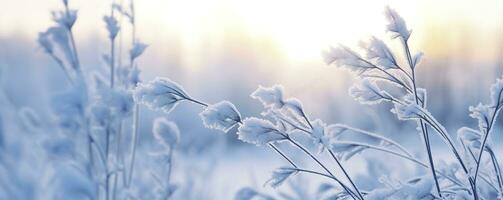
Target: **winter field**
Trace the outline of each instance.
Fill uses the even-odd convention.
[[[0,200],[66,200],[70,199],[109,200],[161,199],[184,200],[336,200],[425,199],[480,200],[503,199],[503,177],[500,164],[503,159],[503,126],[499,114],[503,107],[503,2],[493,0],[473,1],[398,1],[390,0],[362,1],[319,0],[311,1],[261,0],[104,0],[0,0],[0,159]]]

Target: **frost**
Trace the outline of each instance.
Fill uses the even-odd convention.
[[[422,108],[418,105],[415,103],[411,103],[413,102],[409,103],[394,103],[394,107],[392,110],[393,114],[394,112],[400,120],[406,120],[417,119],[421,119],[424,113]]]
[[[457,132],[457,135],[460,140],[465,144],[470,145],[468,146],[476,149],[480,149],[481,143],[481,139],[482,135],[477,131],[473,129],[465,127],[461,127]]]
[[[283,107],[288,109],[298,116],[304,116],[304,112],[302,107],[302,103],[297,99],[293,98],[290,98],[283,101],[284,102],[284,106]]]
[[[143,104],[154,110],[160,110],[164,112],[168,113],[182,100],[186,100],[191,98],[186,93],[181,86],[174,82],[166,78],[157,77],[154,80],[147,83],[140,83],[134,91],[133,95],[135,102]]]
[[[362,43],[362,47],[366,50],[366,57],[369,59],[374,59],[377,63],[378,65],[383,67],[385,69],[394,69],[399,68],[395,58],[393,54],[385,43],[381,40],[376,38],[377,37],[372,37],[368,43]]]
[[[271,142],[283,140],[287,138],[279,131],[277,127],[270,122],[265,120],[252,117],[247,119],[243,120],[243,124],[239,127],[238,132],[238,139],[248,143],[254,144],[258,146],[264,145]]]
[[[103,19],[106,25],[106,28],[108,32],[109,36],[109,37],[112,41],[117,35],[120,29],[117,19],[113,16],[104,16]]]
[[[330,65],[330,64],[334,63],[336,66],[345,67],[354,72],[361,73],[376,67],[370,63],[369,63],[364,60],[355,52],[348,48],[341,45],[336,48],[330,46],[329,50],[324,52],[324,59],[326,63]]]
[[[349,90],[349,94],[358,101],[363,104],[369,104],[369,105],[381,103],[383,101],[388,101],[393,98],[386,92],[382,90],[376,85],[374,81],[370,80],[367,78],[361,80],[358,84],[353,85]]]
[[[132,48],[129,53],[130,53],[130,58],[131,60],[135,60],[137,57],[141,56],[148,46],[149,45],[139,42],[135,42]]]
[[[76,21],[77,17],[77,10],[68,10],[68,12],[64,11],[53,11],[52,13],[52,17],[53,21],[57,23],[61,26],[64,27],[69,30],[72,29],[72,28]]]
[[[51,54],[53,53],[53,50],[54,48],[51,41],[50,40],[50,33],[48,32],[41,32],[38,34],[38,38],[37,40],[39,44],[44,50],[46,53]]]
[[[293,174],[297,171],[296,170],[292,168],[285,167],[281,167],[273,171],[271,179],[268,180],[268,183],[274,188],[278,187],[279,186],[284,182]]]
[[[167,147],[172,148],[178,143],[180,136],[180,132],[177,125],[175,123],[164,118],[158,118],[154,120],[153,131],[154,138],[161,144]]]
[[[331,142],[331,138],[328,134],[327,136],[327,125],[323,122],[321,120],[317,119],[310,123],[313,125],[312,136],[315,140],[315,144],[316,143],[320,145],[319,152],[323,151],[325,149],[331,149],[332,145]]]
[[[235,106],[231,103],[227,101],[223,101],[221,102],[207,106],[205,110],[199,114],[202,119],[205,127],[220,130],[227,132],[235,125],[241,121],[241,117]]]
[[[503,101],[503,96],[502,98],[503,90],[503,79],[497,79],[496,84],[495,82],[492,86],[491,84],[490,90],[491,104],[492,106],[496,106],[502,103]]]
[[[392,38],[396,38],[401,37],[405,42],[409,39],[411,32],[409,29],[408,31],[405,21],[395,10],[390,8],[391,7],[386,7],[385,11],[385,15],[388,22],[387,28],[387,32],[388,31],[392,33]]]
[[[281,108],[284,104],[283,99],[283,87],[279,85],[275,85],[269,88],[268,88],[261,86],[255,91],[251,94],[251,98],[257,99],[267,108],[273,108],[277,109]]]
[[[415,54],[412,59],[413,68],[414,67],[416,67],[421,61],[424,55],[422,52],[418,52],[420,53]]]
[[[286,111],[290,111],[293,113],[284,112],[284,114],[293,114],[297,116],[292,116],[296,122],[298,117],[303,117],[304,115],[302,104],[299,100],[294,98],[284,99],[283,94],[283,87],[280,85],[275,85],[268,88],[261,86],[255,91],[251,95],[252,98],[257,99],[263,104],[266,109],[274,109]]]
[[[427,102],[427,93],[426,89],[422,88],[417,88],[416,90],[417,96],[422,106],[425,107]],[[402,98],[407,102],[415,102],[415,98],[414,94],[410,94],[410,93],[406,95]]]
[[[478,105],[474,107],[472,106],[469,107],[470,114],[470,118],[471,117],[478,120],[478,125],[480,130],[487,130],[489,123],[490,118],[490,114],[491,110],[488,105],[484,105],[480,103]]]

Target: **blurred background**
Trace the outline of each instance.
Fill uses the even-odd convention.
[[[321,52],[332,45],[342,44],[357,48],[359,41],[376,36],[388,42],[402,59],[399,41],[391,41],[385,30],[384,8],[388,5],[399,12],[412,30],[411,49],[425,53],[425,58],[418,69],[419,86],[428,89],[428,108],[453,134],[461,126],[476,127],[476,121],[468,116],[468,106],[488,101],[490,84],[503,73],[502,61],[503,49],[503,1],[493,0],[472,1],[466,0],[424,1],[300,0],[296,1],[276,0],[136,0],[137,38],[150,46],[138,61],[142,72],[142,81],[148,81],[157,76],[167,77],[181,84],[194,97],[212,103],[225,99],[234,103],[245,117],[259,115],[262,110],[261,103],[248,97],[259,86],[284,85],[286,96],[300,98],[310,118],[319,118],[328,123],[344,123],[367,130],[375,131],[406,144],[417,142],[420,136],[414,132],[414,123],[398,121],[389,111],[390,105],[361,106],[349,96],[347,90],[352,85],[354,77],[346,71],[324,64]],[[57,65],[46,56],[36,41],[38,34],[52,24],[50,11],[62,8],[60,0],[0,0],[0,85],[4,95],[2,114],[15,113],[23,107],[31,107],[45,123],[51,124],[51,114],[47,107],[51,93],[63,89],[64,76]],[[215,183],[209,188],[202,187],[208,196],[230,198],[240,186],[253,186],[270,192],[269,187],[262,187],[270,171],[284,163],[268,149],[261,149],[238,141],[234,129],[226,134],[203,128],[198,115],[202,108],[189,104],[183,104],[166,116],[178,124],[181,130],[180,165],[175,166],[175,180],[184,181],[184,173],[192,167],[207,175],[204,170],[215,172],[208,178],[195,175],[206,183]],[[102,16],[110,12],[110,0],[71,0],[69,6],[79,10],[74,32],[83,68],[88,70],[107,71],[101,55],[109,50],[106,31]],[[147,149],[151,138],[152,118],[163,114],[142,109],[140,146]],[[126,50],[130,40],[128,34],[120,34]],[[369,169],[354,162],[355,173]],[[441,140],[437,138],[435,148],[443,149]],[[412,149],[421,152],[421,145],[415,145]],[[494,134],[494,141],[498,141],[501,134]],[[497,128],[501,128],[501,123],[496,123]],[[122,30],[129,31],[126,25]]]

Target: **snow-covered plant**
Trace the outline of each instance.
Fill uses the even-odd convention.
[[[157,141],[162,147],[160,151],[152,153],[152,155],[160,160],[160,166],[163,166],[158,171],[160,172],[151,171],[151,175],[157,183],[156,187],[158,199],[168,199],[172,196],[176,189],[176,185],[170,183],[171,176],[173,167],[173,152],[175,148],[179,141],[180,135],[180,131],[175,123],[164,118],[157,118],[154,122],[153,131],[154,137]]]
[[[464,159],[458,146],[447,131],[427,109],[426,100],[426,90],[421,88],[417,87],[416,69],[423,55],[421,51],[413,56],[409,46],[409,41],[412,31],[407,28],[405,21],[396,11],[387,7],[385,13],[388,23],[386,30],[391,34],[391,39],[400,40],[406,65],[401,65],[396,56],[382,40],[373,37],[367,42],[361,43],[362,51],[366,53],[365,57],[345,46],[331,47],[325,54],[325,62],[346,68],[354,72],[360,78],[359,82],[349,90],[351,96],[363,104],[374,104],[388,102],[393,104],[392,112],[396,114],[399,120],[415,120],[425,144],[425,148],[429,159],[429,165],[436,190],[435,196],[441,198],[445,196],[453,196],[450,190],[442,188],[440,181],[446,178],[451,182],[465,189],[475,200],[481,198],[478,194],[479,188],[477,184],[483,149],[486,149],[486,141],[494,122],[501,107],[501,92],[503,88],[503,81],[499,80],[491,88],[491,104],[487,105],[480,104],[475,107],[470,107],[471,116],[479,121],[479,131],[462,127],[458,132],[458,136],[463,146],[468,149],[467,151],[475,161],[475,166],[469,166],[468,161]],[[465,176],[465,183],[461,183],[453,177],[446,177],[438,173],[433,162],[433,154],[431,150],[429,129],[437,132],[452,151]],[[352,144],[346,144],[339,147],[340,152],[350,152],[357,153],[368,147],[364,145]],[[379,89],[388,87],[393,86],[399,89],[400,93]],[[497,175],[498,185],[501,185],[501,176]],[[499,168],[495,166],[495,171],[499,173]],[[502,189],[496,191],[501,194]],[[490,181],[485,181],[490,185]],[[380,198],[385,198],[381,194]]]
[[[102,55],[107,68],[96,73],[82,67],[73,32],[79,13],[71,8],[68,0],[63,0],[64,10],[51,12],[55,24],[39,34],[38,43],[43,50],[61,69],[68,81],[66,88],[53,94],[50,107],[55,122],[53,126],[55,132],[38,138],[52,173],[47,187],[53,187],[46,192],[51,199],[140,199],[140,188],[135,188],[135,181],[144,174],[134,177],[137,149],[139,139],[140,103],[151,109],[169,113],[180,103],[193,103],[203,107],[199,117],[206,128],[229,132],[236,130],[237,137],[240,141],[261,147],[269,147],[286,161],[287,165],[274,170],[268,184],[275,189],[297,174],[304,173],[325,178],[334,182],[320,186],[319,194],[329,194],[327,199],[482,199],[503,198],[503,178],[497,157],[490,140],[499,113],[503,105],[503,79],[499,79],[490,88],[490,103],[469,107],[470,116],[478,121],[478,129],[464,127],[458,130],[457,140],[452,139],[447,130],[428,109],[426,89],[418,87],[416,71],[423,57],[423,52],[412,53],[409,44],[412,34],[405,21],[396,11],[388,7],[384,13],[388,22],[386,29],[392,40],[399,40],[403,52],[395,52],[385,40],[374,37],[360,43],[361,50],[354,50],[346,46],[330,47],[324,54],[324,59],[327,63],[348,69],[358,77],[357,83],[349,89],[349,95],[362,104],[370,105],[388,103],[392,106],[391,112],[400,120],[415,122],[420,135],[424,141],[428,162],[423,162],[397,142],[378,134],[346,125],[327,123],[320,119],[311,119],[299,99],[286,97],[284,89],[280,84],[269,87],[260,86],[249,96],[263,103],[264,110],[260,116],[244,117],[234,104],[226,100],[210,104],[193,97],[180,85],[167,78],[158,77],[143,84],[139,76],[140,71],[137,60],[149,46],[137,39],[134,1],[130,0],[127,8],[120,4],[111,4],[111,14],[103,16],[111,51]],[[392,179],[385,176],[379,178],[382,187],[365,190],[345,165],[347,161],[367,151],[375,151],[395,156],[428,170],[430,174],[420,176],[404,181]],[[178,187],[171,180],[174,152],[180,140],[180,131],[175,123],[163,118],[156,118],[153,123],[153,137],[157,142],[158,150],[150,154],[160,162],[149,172],[155,182],[153,188],[158,199],[170,199]],[[456,163],[434,163],[430,137],[432,131],[437,133],[453,153]],[[122,17],[127,19],[131,28],[131,41],[124,65],[121,52],[122,44],[120,39],[124,30]],[[274,199],[251,188],[243,188],[234,197],[239,200],[252,199]],[[34,111],[21,110],[19,114],[26,126],[35,129],[39,123]],[[6,172],[15,171],[10,158],[0,159],[0,175],[11,178]],[[299,151],[312,163],[308,164],[289,158]],[[0,189],[0,199],[11,194],[11,186]],[[3,134],[0,126],[0,155],[3,155]],[[336,163],[337,168],[331,169],[328,161]],[[482,160],[485,152],[490,159]],[[130,151],[124,151],[126,145],[130,145]]]
[[[266,110],[262,115],[271,119],[251,117],[242,120],[238,111],[230,102],[226,101],[211,105],[191,97],[177,84],[164,78],[158,78],[146,84],[139,85],[135,91],[135,100],[146,105],[156,110],[161,110],[168,113],[176,106],[179,101],[185,101],[194,103],[205,107],[200,116],[207,127],[227,131],[221,127],[224,123],[228,128],[236,125],[240,125],[237,133],[239,139],[245,142],[261,146],[268,145],[292,165],[290,168],[281,168],[273,174],[273,178],[270,182],[274,187],[278,186],[294,172],[302,172],[314,174],[329,178],[339,183],[347,195],[357,199],[363,199],[363,196],[349,176],[332,150],[328,140],[325,134],[326,125],[318,120],[312,121],[306,115],[299,100],[291,98],[285,99],[283,96],[283,87],[278,85],[269,88],[260,86],[256,91],[251,94],[251,97],[259,100],[263,103]],[[296,133],[300,132],[306,134],[314,141],[316,146],[328,147],[328,151],[344,173],[346,178],[352,183],[350,188],[337,177],[312,153],[305,147],[289,135]],[[286,142],[301,150],[318,165],[324,169],[324,173],[300,168],[283,152],[275,145],[279,142]],[[153,89],[159,87],[168,92],[159,92],[159,90]],[[177,101],[163,101],[164,98],[169,99],[174,99]],[[207,122],[212,122],[218,126],[211,125]],[[280,174],[288,174],[288,176],[280,176]]]
[[[168,148],[172,148],[178,143],[180,136],[179,130],[175,123],[171,122],[164,118],[159,118],[154,121],[153,131],[154,137],[159,143]]]
[[[70,154],[64,158],[71,161],[84,170],[89,182],[94,189],[87,192],[85,197],[91,199],[114,199],[127,192],[132,176],[138,138],[138,106],[134,104],[133,97],[130,89],[136,86],[140,82],[138,66],[135,62],[143,53],[148,45],[136,42],[136,32],[134,20],[129,20],[132,30],[133,39],[127,66],[121,66],[121,53],[122,44],[119,45],[119,52],[116,51],[116,38],[121,37],[121,16],[134,17],[134,11],[128,11],[127,16],[121,6],[114,4],[111,8],[111,14],[103,17],[110,42],[110,53],[103,55],[106,62],[108,74],[101,74],[87,69],[83,70],[78,56],[77,49],[72,30],[77,20],[77,11],[70,8],[70,1],[63,0],[64,10],[52,12],[55,24],[46,31],[39,33],[38,42],[43,49],[58,65],[63,71],[69,82],[67,89],[54,95],[51,104],[52,111],[57,120],[57,127],[61,132],[58,140],[54,139],[48,140],[44,144],[49,155]],[[123,122],[133,115],[132,137],[124,137],[128,129],[123,128]],[[129,170],[126,166],[123,150],[126,143],[131,145]],[[101,78],[103,76],[109,76],[108,80]],[[130,5],[134,5],[134,1],[130,0]],[[66,195],[64,199],[73,198]],[[130,141],[124,138],[132,138]]]
[[[235,106],[231,103],[227,101],[223,101],[212,105],[208,105],[204,111],[199,114],[202,119],[205,127],[216,129],[227,132],[237,123],[241,123],[241,117]]]
[[[195,101],[190,97],[186,93],[183,88],[176,83],[166,78],[157,78],[147,83],[140,83],[134,92],[134,97],[136,102],[145,104],[147,106],[151,109],[164,111],[168,113],[181,101]]]
[[[427,90],[417,86],[416,70],[423,56],[421,52],[412,55],[409,45],[409,41],[412,32],[407,27],[404,19],[394,10],[388,7],[384,12],[388,21],[387,30],[393,39],[400,41],[406,65],[399,61],[398,57],[384,41],[373,36],[368,42],[362,42],[361,46],[365,56],[345,46],[332,47],[324,53],[326,63],[347,68],[358,76],[360,81],[350,89],[350,95],[363,104],[391,103],[393,107],[392,111],[401,120],[409,120],[417,123],[417,127],[424,141],[428,164],[416,158],[397,142],[377,134],[340,124],[328,125],[320,120],[310,120],[299,100],[284,97],[283,87],[278,85],[267,87],[260,86],[251,96],[261,102],[266,110],[262,113],[262,117],[246,117],[241,120],[241,116],[234,105],[226,101],[212,105],[207,104],[188,95],[181,86],[165,78],[157,78],[149,83],[140,85],[135,91],[135,101],[146,105],[153,109],[168,113],[181,101],[191,102],[206,107],[200,115],[206,127],[226,131],[238,124],[238,139],[259,146],[269,146],[291,164],[291,167],[283,167],[274,172],[270,183],[276,188],[289,177],[298,172],[304,172],[330,178],[340,185],[341,192],[337,198],[368,199],[410,199],[463,198],[469,195],[476,199],[486,198],[487,193],[479,194],[481,185],[476,183],[478,176],[501,195],[501,179],[499,166],[493,152],[487,143],[487,139],[501,106],[502,101],[503,81],[499,80],[491,88],[491,104],[470,108],[471,116],[479,121],[479,131],[464,128],[458,132],[461,144],[456,143],[444,127],[427,109]],[[375,150],[402,158],[430,170],[432,176],[425,176],[402,183],[388,184],[388,188],[375,188],[368,192],[361,191],[341,163],[366,150]],[[435,167],[430,142],[430,131],[437,132],[453,153],[460,168],[447,167]],[[301,168],[278,147],[278,143],[286,143],[298,148],[322,168],[322,172]],[[339,167],[344,177],[350,183],[350,187],[338,177],[314,154],[304,145],[314,144],[319,148],[319,153],[328,152]],[[479,173],[483,151],[490,152],[499,187],[494,186],[492,179]],[[301,135],[307,136],[311,142],[307,144],[298,140]],[[466,151],[459,151],[459,145],[465,146]],[[470,157],[475,161],[467,161],[465,157]],[[256,193],[250,192],[250,197]]]

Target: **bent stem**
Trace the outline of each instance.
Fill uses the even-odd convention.
[[[277,147],[273,144],[269,143],[269,146],[279,154],[286,160],[294,167],[297,168],[297,165],[287,156]]]
[[[340,185],[344,188],[344,190],[348,193],[355,199],[360,199],[360,198],[356,196],[357,195],[343,183],[338,179],[335,176],[326,166],[322,163],[312,154],[304,147],[292,139],[287,135],[282,135],[291,143],[296,146],[300,149],[306,154],[310,157],[321,167]]]
[[[329,152],[332,157],[336,162],[340,168],[343,172],[346,177],[349,181],[352,186],[356,191],[359,196],[362,200],[364,199],[363,196],[358,188],[344,168],[337,157],[334,154],[332,150],[329,150]]]
[[[489,153],[491,157],[491,159],[495,173],[497,177],[498,187],[499,185],[499,190],[500,196],[503,192],[503,184],[502,179],[501,170],[499,166],[499,163],[496,157],[496,156],[491,148],[487,148]]]
[[[440,198],[442,198],[442,194],[441,191],[435,171],[435,168],[431,151],[431,147],[429,139],[429,135],[427,129],[427,128],[422,119],[419,120],[419,121],[424,140],[430,166],[431,172],[432,175],[435,181],[435,184],[437,192]],[[415,67],[412,61],[412,57],[409,48],[408,43],[406,39],[403,39],[402,42],[403,42],[406,55],[408,63],[412,73],[412,82],[413,92],[415,103],[419,105],[419,99],[418,101],[416,82],[415,71]],[[424,101],[421,105],[423,108],[425,105]]]
[[[337,142],[334,144],[349,144],[356,145],[375,150],[390,154],[407,160],[426,168],[429,168],[429,165],[424,163],[421,161],[410,156],[405,155],[397,152],[380,147],[363,143],[346,141],[342,142]],[[466,187],[462,183],[451,177],[445,174],[440,171],[436,170],[436,173],[451,181],[453,183],[462,187]]]
[[[473,180],[473,184],[475,188],[475,191],[474,191],[476,194],[476,183],[481,162],[482,155],[485,149],[485,148],[489,134],[490,134],[496,118],[497,118],[497,113],[499,112],[500,106],[500,100],[503,90],[500,90],[496,103],[496,106],[493,113],[490,122],[486,125],[489,125],[486,127],[488,127],[485,134],[484,135],[481,146],[479,150],[478,158],[476,161],[476,165],[475,174]]]

